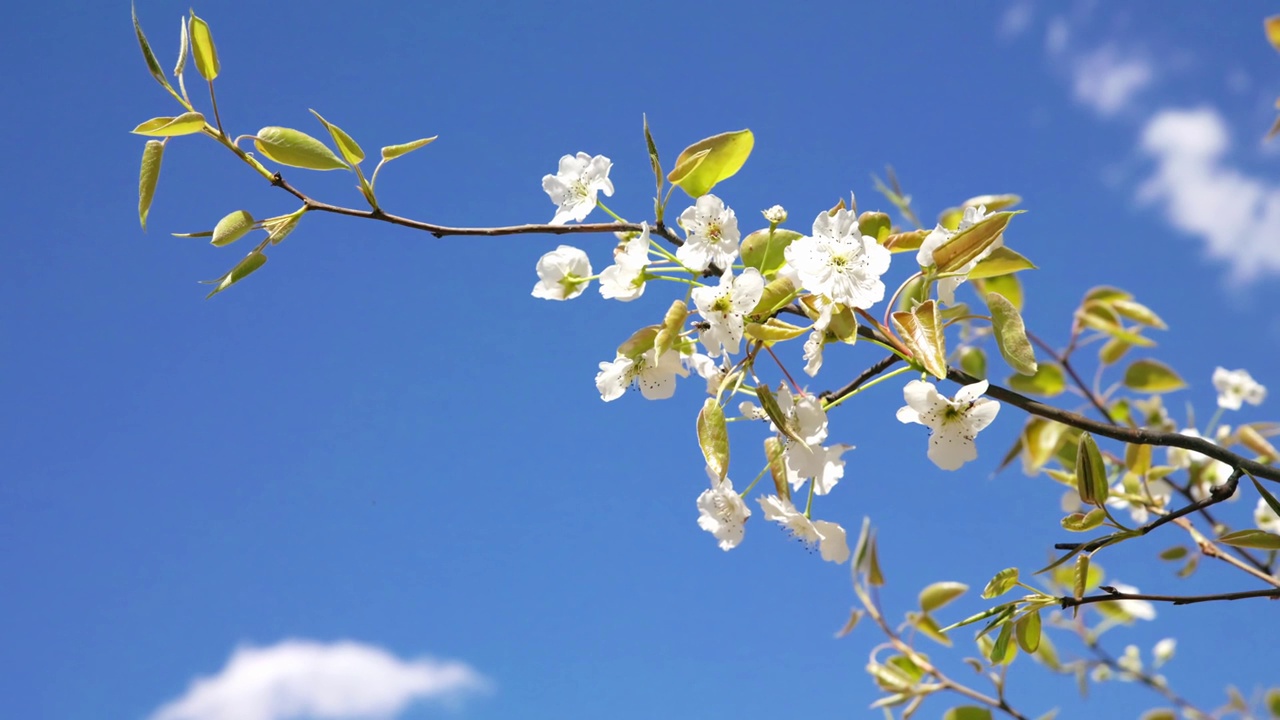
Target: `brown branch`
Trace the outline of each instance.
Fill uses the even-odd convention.
[[[1230,601],[1263,597],[1275,599],[1280,597],[1280,588],[1276,588],[1205,595],[1190,595],[1184,596],[1121,592],[1110,586],[1098,586],[1105,594],[1075,598],[1068,596],[1056,598],[1063,609],[1095,603],[1125,600],[1143,600],[1153,602],[1165,602],[1175,605],[1184,605],[1216,601]]]

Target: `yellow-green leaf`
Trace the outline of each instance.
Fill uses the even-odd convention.
[[[1106,512],[1101,508],[1096,508],[1086,513],[1073,513],[1063,518],[1060,525],[1066,530],[1070,532],[1086,532],[1100,526],[1106,519]]]
[[[364,152],[357,142],[339,127],[329,122],[313,109],[309,110],[328,130],[343,158],[351,165],[356,165],[365,159]]]
[[[892,221],[887,213],[875,211],[867,211],[858,216],[859,229],[862,234],[881,241],[888,237],[892,228]]]
[[[1130,443],[1125,446],[1125,466],[1127,471],[1136,476],[1146,475],[1151,470],[1152,452],[1152,445]]]
[[[173,73],[176,78],[183,74],[189,52],[189,39],[187,27],[187,23],[184,21],[180,23],[180,49]]]
[[[937,273],[957,272],[965,265],[978,257],[989,248],[1004,231],[1012,217],[1020,211],[1006,211],[992,214],[970,227],[957,233],[934,250],[933,257]]]
[[[135,134],[154,137],[182,136],[200,132],[206,125],[205,119],[201,113],[195,112],[189,112],[175,117],[159,117],[153,118],[135,127],[131,132]]]
[[[981,279],[1005,275],[1029,269],[1038,269],[1033,263],[1018,253],[1006,247],[1002,246],[994,250],[985,258],[977,263],[968,273],[968,279]]]
[[[1009,377],[1008,384],[1010,388],[1022,393],[1039,395],[1046,397],[1053,397],[1064,391],[1066,385],[1064,373],[1061,367],[1055,363],[1047,362],[1038,364],[1035,374],[1030,376],[1016,375]]]
[[[1016,308],[1021,312],[1024,302],[1021,284],[1016,274],[1008,274],[989,278],[984,278],[973,281],[980,295],[984,295],[991,292],[997,293],[1004,297]]]
[[[786,305],[793,299],[796,289],[791,281],[786,278],[780,278],[770,281],[764,288],[760,300],[755,308],[749,314],[753,316],[766,316]]]
[[[1272,688],[1267,691],[1265,699],[1266,705],[1273,718],[1280,718],[1280,688]]]
[[[1132,346],[1131,344],[1118,338],[1112,337],[1107,340],[1100,348],[1098,353],[1100,362],[1105,365],[1113,364],[1123,357]]]
[[[1019,574],[1018,568],[1014,567],[1010,567],[1003,570],[996,574],[988,583],[985,587],[981,595],[982,599],[991,599],[999,596],[1007,592],[1015,586],[1018,580]]]
[[[943,720],[992,720],[992,712],[987,708],[979,706],[960,706],[948,709],[943,716]]]
[[[146,229],[147,219],[157,186],[164,150],[164,142],[156,140],[148,140],[145,146],[141,164],[139,187],[139,214],[142,230]]]
[[[1173,709],[1169,708],[1153,708],[1143,713],[1138,720],[1178,720],[1178,713]]]
[[[1184,558],[1188,553],[1188,549],[1184,546],[1173,546],[1163,551],[1160,552],[1158,556],[1161,560],[1170,561],[1175,561]]]
[[[348,165],[317,139],[299,131],[289,128],[270,126],[261,129],[255,137],[254,144],[258,151],[272,161],[289,166],[322,171],[341,169],[349,169]]]
[[[1119,315],[1144,325],[1160,329],[1167,329],[1167,325],[1158,315],[1142,304],[1126,299],[1116,299],[1109,304]]]
[[[136,7],[131,7],[132,17],[135,33],[149,71],[156,80],[163,86],[167,88],[171,87],[168,82],[162,69],[147,40],[138,20],[136,13]]]
[[[1161,362],[1151,359],[1140,359],[1130,364],[1126,369],[1123,380],[1125,386],[1137,391],[1155,394],[1170,392],[1185,388],[1186,384],[1176,372]]]
[[[189,31],[192,53],[197,70],[206,81],[214,81],[220,72],[220,65],[217,53],[208,24],[192,12],[190,18]]]
[[[767,346],[775,343],[793,339],[810,332],[810,328],[795,326],[775,318],[770,318],[764,323],[748,323],[744,331],[745,335],[753,339],[763,341]]]
[[[749,233],[742,241],[740,251],[743,263],[747,267],[754,267],[767,277],[773,275],[782,265],[785,259],[784,253],[787,246],[804,235],[798,232],[781,228],[770,229],[766,228]]]
[[[647,352],[654,347],[656,337],[662,325],[652,325],[641,328],[617,348],[618,354],[626,357],[635,358]]]
[[[305,207],[304,210],[284,216],[263,220],[261,225],[268,233],[268,239],[273,245],[278,244],[293,232],[305,211]]]
[[[1090,556],[1083,554],[1077,556],[1073,576],[1073,597],[1076,599],[1082,598],[1089,585],[1090,563]]]
[[[962,204],[961,208],[974,207],[985,207],[988,212],[992,213],[1004,210],[1020,203],[1022,199],[1019,195],[1013,194],[989,194],[974,197],[967,200]]]
[[[959,364],[962,370],[971,376],[980,380],[987,378],[986,369],[986,359],[985,354],[981,348],[969,346],[961,349],[959,356]]]
[[[790,500],[790,485],[785,465],[784,445],[775,437],[767,437],[764,442],[764,446],[767,462],[777,495],[784,500]]]
[[[928,235],[928,230],[916,230],[889,234],[882,241],[882,245],[893,253],[897,253],[917,250],[922,246],[924,238]]]
[[[1266,18],[1264,22],[1264,28],[1268,41],[1280,52],[1280,14]]]
[[[891,322],[894,328],[903,341],[912,352],[915,360],[929,373],[940,379],[946,378],[947,370],[945,356],[945,339],[935,302],[931,299],[919,305],[911,312],[894,312],[891,316]]]
[[[1280,550],[1280,535],[1275,534],[1258,529],[1246,529],[1225,534],[1217,538],[1218,542],[1236,547],[1250,548],[1270,550]]]
[[[208,299],[243,279],[264,265],[268,259],[266,255],[256,250],[250,253],[226,274],[217,280],[205,282],[216,286],[205,298]]]
[[[707,398],[697,418],[697,435],[699,444],[710,472],[722,481],[727,475],[729,463],[729,449],[725,416],[716,398]]]
[[[211,244],[217,247],[222,247],[228,245],[242,237],[254,227],[255,220],[248,211],[238,210],[227,215],[218,222],[214,229]]]
[[[762,383],[756,387],[757,396],[765,413],[781,433],[787,437],[797,442],[804,443],[804,439],[800,437],[792,419],[783,413],[771,388],[766,383]]]
[[[1013,632],[1013,623],[1006,622],[1001,627],[999,634],[994,642],[989,655],[989,660],[994,664],[1002,664],[1011,659],[1008,655]]]
[[[1015,624],[1015,633],[1018,644],[1026,653],[1035,653],[1040,644],[1041,628],[1040,611],[1036,610],[1022,616]]]
[[[920,633],[941,644],[948,647],[953,646],[949,637],[941,631],[940,627],[931,615],[924,613],[917,616],[913,613],[908,613],[908,616],[914,626]]]
[[[677,299],[672,302],[665,314],[663,322],[654,342],[657,358],[661,356],[670,350],[683,329],[683,324],[689,313],[687,306],[683,300]]]
[[[754,136],[750,130],[744,130],[724,133],[704,139],[686,148],[677,158],[674,169],[668,174],[667,180],[680,187],[693,198],[706,194],[718,183],[736,174],[751,153],[754,143]],[[693,158],[705,152],[699,159]]]
[[[1088,431],[1080,435],[1076,458],[1076,487],[1081,500],[1085,504],[1101,507],[1108,498],[1109,486],[1105,463],[1096,442]]]
[[[964,594],[969,588],[967,584],[951,581],[934,582],[922,590],[919,596],[919,601],[922,611],[928,613],[944,606]]]
[[[399,157],[421,148],[431,143],[436,140],[439,136],[432,136],[432,137],[420,139],[406,143],[383,147],[381,150],[381,156],[383,161],[388,161]]]
[[[992,316],[992,326],[1000,352],[1011,368],[1021,374],[1030,376],[1035,374],[1038,368],[1032,346],[1027,338],[1023,321],[1017,309],[1004,296],[994,292],[988,292],[985,299]]]
[[[1250,479],[1266,504],[1278,515],[1280,515],[1280,500],[1269,492],[1251,474]]]

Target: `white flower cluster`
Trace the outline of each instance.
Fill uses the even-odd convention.
[[[622,236],[611,264],[596,277],[585,252],[564,244],[538,260],[534,297],[561,301],[578,297],[596,279],[603,298],[627,302],[641,297],[650,279],[674,280],[692,286],[688,295],[697,314],[692,329],[658,343],[659,325],[636,334],[610,361],[601,362],[594,382],[603,400],[614,401],[635,385],[647,400],[672,398],[678,377],[695,373],[708,381],[708,393],[718,398],[725,392],[755,393],[744,381],[744,364],[733,358],[742,352],[748,318],[764,296],[770,278],[786,278],[795,294],[805,293],[812,321],[804,347],[805,370],[811,377],[819,371],[833,317],[867,310],[886,297],[882,275],[890,268],[891,252],[874,237],[862,233],[856,213],[843,207],[817,213],[810,234],[790,241],[768,279],[759,269],[738,264],[743,242],[735,212],[714,194],[699,196],[677,219],[686,237],[673,254],[651,239],[649,226],[642,222],[639,232]],[[783,492],[757,499],[765,516],[820,552],[823,559],[842,564],[850,555],[844,529],[836,523],[811,519],[812,496],[826,496],[844,475],[847,444],[827,444],[828,424],[824,403],[812,394],[782,384],[774,399],[787,427],[770,426],[782,448],[787,485],[798,493],[808,482],[810,502],[800,511]],[[986,381],[961,388],[954,400],[941,396],[932,384],[915,379],[903,390],[907,405],[896,415],[902,422],[924,424],[932,430],[927,455],[940,468],[953,470],[976,458],[975,436],[995,419],[1000,403],[983,397]],[[557,208],[552,225],[584,220],[597,205],[616,218],[599,200],[598,195],[613,196],[609,158],[581,153],[561,157],[558,174],[544,176],[543,186]],[[751,512],[731,480],[708,469],[712,485],[698,496],[699,526],[713,535],[725,551],[740,545]],[[926,239],[920,255],[922,265],[932,263],[931,251],[954,234],[939,227]],[[763,211],[771,232],[788,217],[780,205]],[[742,420],[768,420],[770,416],[751,402],[742,403]],[[972,208],[965,212],[960,231],[986,217],[984,209]],[[962,278],[942,278],[948,302]],[[718,274],[714,285],[702,280]]]

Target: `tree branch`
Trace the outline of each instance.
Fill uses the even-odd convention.
[[[1206,595],[1194,595],[1182,596],[1121,592],[1110,586],[1098,586],[1105,594],[1076,598],[1065,596],[1056,598],[1063,609],[1095,603],[1125,600],[1143,600],[1153,602],[1165,602],[1175,605],[1184,605],[1216,601],[1227,601],[1263,597],[1275,599],[1280,597],[1280,588],[1276,588]]]

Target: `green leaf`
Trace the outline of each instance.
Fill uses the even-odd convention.
[[[1041,624],[1040,611],[1036,610],[1022,616],[1015,624],[1015,632],[1018,645],[1028,654],[1035,653],[1039,646],[1041,634]]]
[[[1104,365],[1108,365],[1113,364],[1125,355],[1132,346],[1131,344],[1118,338],[1112,337],[1105,342],[1100,348],[1098,354],[1100,362]]]
[[[940,631],[946,633],[954,629],[968,625],[994,616],[996,619],[993,623],[998,623],[1014,612],[1014,607],[1016,603],[1011,602],[999,605],[980,612],[944,628]],[[990,626],[983,633],[990,631]]]
[[[348,165],[317,139],[299,131],[282,127],[270,126],[260,129],[254,139],[255,146],[259,152],[269,159],[282,165],[322,171],[341,169],[349,169]]]
[[[364,152],[355,140],[339,127],[330,123],[313,109],[309,109],[311,113],[326,127],[334,141],[337,148],[346,162],[353,166],[363,161],[365,157]]]
[[[1086,513],[1073,513],[1063,518],[1060,525],[1066,530],[1070,532],[1086,532],[1100,526],[1106,520],[1106,512],[1101,508],[1096,508]]]
[[[1101,508],[1109,496],[1109,486],[1105,463],[1096,442],[1088,432],[1083,432],[1080,438],[1076,458],[1076,485],[1078,493],[1083,503]]]
[[[756,387],[757,396],[765,413],[782,434],[795,441],[803,443],[804,439],[799,436],[793,420],[783,413],[771,388],[766,383],[762,383]]]
[[[1280,550],[1280,535],[1273,534],[1259,529],[1246,529],[1228,533],[1217,538],[1218,542],[1235,547],[1250,548],[1270,550]]]
[[[791,497],[789,480],[785,465],[785,446],[775,437],[769,437],[764,440],[764,447],[769,470],[775,487],[776,494],[781,498],[789,501]]]
[[[647,149],[655,177],[657,192],[660,196],[663,185],[663,179],[658,150],[651,134],[649,126],[647,122],[647,115],[642,114],[642,118],[643,128]]]
[[[981,348],[971,347],[965,347],[960,350],[959,357],[959,365],[965,373],[980,380],[987,378],[986,369],[986,358],[984,353]]]
[[[904,232],[893,233],[885,237],[882,241],[882,245],[893,253],[907,252],[917,250],[922,246],[924,238],[928,235],[928,230],[922,229]]]
[[[1030,376],[1020,375],[1014,375],[1008,378],[1007,384],[1012,389],[1025,394],[1033,394],[1048,397],[1053,397],[1063,392],[1066,386],[1065,377],[1062,368],[1058,364],[1050,362],[1038,363],[1036,373]]]
[[[849,619],[843,627],[834,635],[838,639],[847,635],[855,629],[862,616],[865,614],[865,611],[854,608],[851,612]]]
[[[759,302],[749,315],[755,317],[768,316],[789,303],[794,297],[796,289],[791,281],[786,278],[779,278],[769,282],[764,288]]]
[[[810,332],[810,328],[795,326],[775,318],[770,318],[764,323],[749,323],[745,326],[744,333],[747,337],[764,342],[767,346],[779,342],[790,340]]]
[[[992,712],[987,708],[979,706],[960,706],[948,709],[943,716],[943,720],[992,720]]]
[[[1015,587],[1019,577],[1019,572],[1017,567],[1011,567],[1000,571],[987,583],[981,595],[982,599],[991,599],[1002,595]]]
[[[862,234],[881,241],[890,235],[892,223],[888,214],[875,211],[867,211],[858,216],[859,229]]]
[[[931,299],[915,307],[912,312],[894,312],[891,316],[891,322],[898,335],[912,352],[914,360],[919,363],[929,373],[940,379],[945,379],[947,372],[945,353],[945,338],[935,302]]]
[[[1008,657],[1013,631],[1013,623],[1005,622],[992,646],[988,659],[994,664],[1002,664],[1007,660],[1013,659]]]
[[[727,475],[729,463],[729,448],[726,423],[723,411],[716,398],[707,398],[698,416],[696,425],[698,441],[710,472],[716,475],[722,482]]]
[[[250,253],[226,274],[217,280],[204,281],[208,284],[214,284],[215,288],[207,295],[206,299],[210,298],[243,279],[264,265],[268,259],[266,255],[256,250]]]
[[[204,79],[211,82],[218,76],[220,69],[218,57],[208,24],[192,12],[190,17],[189,30],[192,53],[197,70]]]
[[[1121,316],[1147,326],[1163,330],[1168,328],[1165,322],[1151,310],[1142,304],[1126,299],[1117,299],[1111,302],[1111,307]]]
[[[179,77],[183,74],[189,52],[189,38],[187,24],[184,19],[180,24],[180,49],[173,73],[174,77]]]
[[[1280,15],[1268,17],[1264,21],[1264,28],[1267,39],[1273,46],[1276,50],[1280,51]],[[1280,715],[1279,711],[1276,715]]]
[[[657,335],[662,325],[652,325],[641,328],[617,348],[618,354],[626,357],[635,358],[647,352],[654,347]]]
[[[1077,556],[1073,577],[1073,597],[1076,599],[1082,598],[1089,584],[1088,582],[1090,570],[1090,556],[1083,554]]]
[[[657,358],[661,356],[671,349],[683,329],[683,324],[689,313],[687,306],[683,300],[677,299],[672,302],[666,313],[663,322],[654,342]]]
[[[794,241],[802,237],[802,233],[777,227],[771,232],[768,227],[751,233],[742,240],[740,250],[742,261],[746,267],[755,267],[766,277],[773,276],[785,261],[784,251]]]
[[[1002,246],[994,250],[985,258],[977,263],[973,269],[967,274],[970,280],[995,277],[1014,273],[1025,270],[1038,268],[1031,261],[1011,249]]]
[[[882,572],[878,557],[878,546],[877,539],[874,535],[869,539],[867,574],[867,581],[870,586],[880,587],[885,584],[885,579]]]
[[[1184,546],[1173,546],[1161,552],[1158,557],[1162,560],[1169,561],[1177,561],[1187,556],[1189,550]]]
[[[926,636],[944,646],[951,647],[953,643],[948,636],[941,632],[940,627],[931,615],[924,613],[917,616],[913,613],[908,613],[908,616],[917,630]]]
[[[284,216],[263,220],[261,225],[268,233],[268,239],[272,245],[278,244],[293,232],[305,211],[305,207],[304,210]]]
[[[135,134],[154,137],[164,137],[188,135],[198,133],[205,127],[206,123],[204,116],[197,112],[188,112],[175,117],[159,117],[153,118],[135,127],[131,132]]]
[[[1152,454],[1152,445],[1130,443],[1125,446],[1125,467],[1127,471],[1135,476],[1144,476],[1151,470]]]
[[[987,212],[997,212],[1021,203],[1022,199],[1021,196],[1014,194],[988,194],[971,198],[963,203],[961,208],[985,206]]]
[[[1140,716],[1139,720],[1178,720],[1178,715],[1175,710],[1168,708],[1154,708],[1145,712]]]
[[[950,581],[934,582],[920,592],[919,601],[922,611],[928,613],[944,606],[964,594],[970,588],[966,584]]]
[[[136,7],[131,6],[132,18],[136,36],[149,71],[154,78],[164,87],[170,88],[164,72],[159,63],[150,46],[140,25],[136,12]]]
[[[157,186],[164,150],[164,142],[156,140],[148,140],[145,146],[141,164],[139,187],[139,215],[142,228],[145,232],[147,219]]]
[[[992,325],[1001,354],[1012,369],[1021,374],[1031,376],[1037,372],[1037,365],[1033,349],[1027,337],[1022,319],[1016,308],[1004,296],[990,291],[986,296],[987,305],[992,314]]]
[[[238,210],[227,215],[218,222],[214,229],[211,244],[217,247],[223,247],[230,244],[242,237],[254,227],[255,221],[251,214],[243,210]]]
[[[1137,391],[1156,394],[1174,391],[1185,388],[1186,384],[1177,373],[1167,366],[1160,362],[1152,359],[1140,359],[1130,364],[1126,369],[1123,380],[1125,386]]]
[[[1077,318],[1084,325],[1109,335],[1113,338],[1139,347],[1150,347],[1155,345],[1154,341],[1141,335],[1140,328],[1130,329],[1126,328],[1121,324],[1119,315],[1110,304],[1099,301],[1088,301],[1077,312]]]
[[[1024,303],[1023,291],[1017,274],[1008,274],[989,278],[985,278],[974,281],[975,286],[981,296],[992,291],[1005,297],[1016,308],[1020,311]]]
[[[710,191],[715,185],[737,173],[751,153],[754,143],[754,136],[749,129],[712,136],[691,145],[678,156],[674,168],[667,176],[668,181],[679,186],[694,199]]]
[[[1278,515],[1280,515],[1280,501],[1263,487],[1251,474],[1250,479],[1267,505]]]
[[[1272,688],[1267,691],[1265,698],[1266,707],[1273,718],[1280,718],[1280,688]],[[1280,19],[1279,15],[1276,19]]]
[[[420,139],[406,143],[388,146],[381,148],[381,156],[383,161],[388,161],[402,156],[416,150],[429,144],[436,140],[439,136],[432,136],[432,137]]]
[[[934,250],[933,257],[937,273],[947,273],[956,272],[987,250],[1004,231],[1012,217],[1021,211],[996,212],[970,227],[957,233]]]

